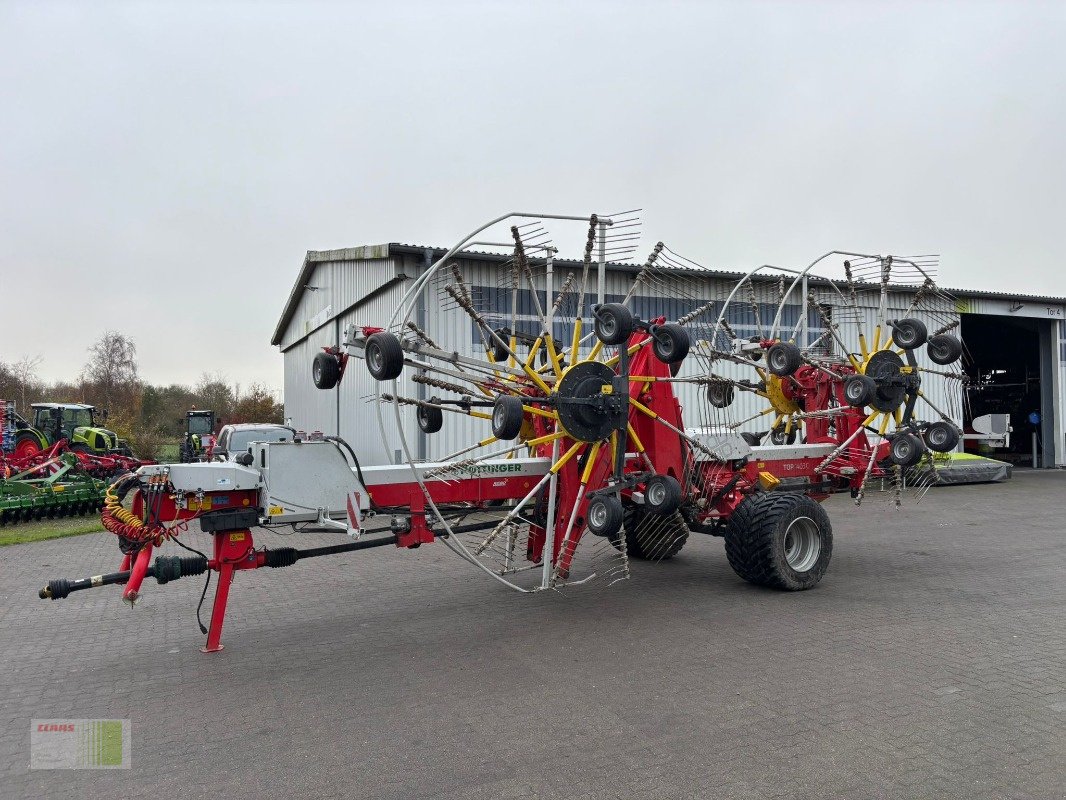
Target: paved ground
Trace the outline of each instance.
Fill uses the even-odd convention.
[[[1018,473],[1012,484],[935,490],[918,506],[888,515],[878,503],[850,514],[846,497],[830,501],[837,536],[833,563],[820,588],[786,595],[749,587],[729,571],[720,540],[699,536],[673,563],[637,566],[633,581],[604,590],[529,597],[511,594],[479,576],[438,545],[407,553],[384,549],[240,576],[235,584],[222,655],[201,656],[193,612],[202,586],[198,578],[148,589],[146,600],[131,612],[111,588],[85,592],[54,604],[34,598],[45,577],[90,575],[116,562],[108,533],[2,549],[0,559],[0,797],[13,799],[81,796],[207,798],[606,798],[1060,798],[1066,796],[1066,474]],[[133,768],[128,771],[29,772],[29,720],[33,717],[129,717],[133,722]]]

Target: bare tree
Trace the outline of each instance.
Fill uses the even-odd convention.
[[[89,348],[90,358],[82,371],[82,382],[95,397],[97,403],[104,407],[132,411],[140,392],[138,369],[136,361],[136,347],[132,339],[114,331],[108,331]]]
[[[43,356],[38,355],[34,356],[26,356],[9,366],[20,394],[21,406],[23,413],[27,413],[29,403],[28,396],[33,394],[40,388],[41,382],[37,374],[37,369],[43,360]]]
[[[218,418],[229,421],[236,398],[224,375],[220,373],[203,373],[194,389],[197,400],[197,408],[214,410]]]

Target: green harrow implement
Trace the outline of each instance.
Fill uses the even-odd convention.
[[[107,482],[92,477],[77,468],[77,458],[72,454],[65,454],[59,457],[61,464],[49,475],[41,476],[38,467],[0,480],[0,526],[41,519],[71,516],[81,516],[97,512],[102,508]]]

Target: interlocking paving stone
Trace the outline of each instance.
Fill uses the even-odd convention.
[[[117,548],[107,533],[0,548],[0,799],[84,796],[139,798],[164,792],[174,798],[811,798],[1066,798],[1066,474],[1018,472],[1009,484],[937,489],[896,513],[877,495],[857,510],[845,496],[827,502],[835,528],[834,560],[822,585],[810,592],[784,595],[741,583],[728,567],[720,540],[697,536],[668,564],[633,563],[634,579],[607,589],[519,596],[496,586],[437,544],[406,552],[385,548],[237,575],[220,654],[202,656],[195,616],[201,579],[146,585],[143,601],[132,611],[121,603],[118,586],[88,591],[54,603],[35,599],[47,578],[84,576],[117,569]],[[53,773],[29,770],[29,719],[36,717],[130,718],[133,726],[132,770]],[[325,533],[287,538],[257,530],[257,544],[308,546],[342,539]],[[187,541],[204,549],[208,537],[190,533]]]

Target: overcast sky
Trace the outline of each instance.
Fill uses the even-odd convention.
[[[392,241],[447,245],[489,217],[516,209],[582,214],[642,206],[648,246],[658,240],[712,268],[801,263],[829,249],[942,254],[941,285],[1066,296],[1062,249],[1066,194],[1066,3],[557,3],[378,2],[365,4],[0,2],[0,361],[43,354],[42,374],[50,380],[76,377],[90,344],[109,327],[134,337],[143,377],[153,382],[194,382],[204,370],[280,388],[282,356],[268,343],[306,250]]]

